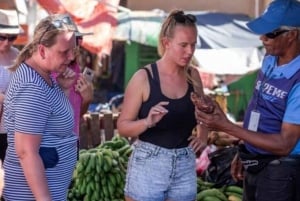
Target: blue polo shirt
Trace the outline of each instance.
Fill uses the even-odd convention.
[[[260,71],[259,71],[257,79],[255,83],[254,93],[251,99],[245,115],[244,124],[244,128],[248,128],[251,111],[255,110],[260,113],[260,120],[258,126],[258,132],[261,132],[265,134],[280,134],[281,128],[283,122],[287,123],[300,125],[300,120],[299,116],[300,112],[300,56],[297,57],[289,63],[281,66],[277,66],[276,57],[270,55],[265,57]],[[264,154],[271,154],[263,150],[255,147],[248,143],[244,143],[250,152]],[[295,146],[290,154],[300,154],[300,139]]]

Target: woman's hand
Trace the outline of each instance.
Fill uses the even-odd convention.
[[[156,124],[156,123],[160,121],[164,115],[166,115],[168,111],[164,106],[168,105],[170,103],[166,101],[162,101],[152,107],[151,108],[146,119],[145,120],[145,124],[146,124],[148,128],[154,127]]]
[[[208,140],[208,136],[209,132],[207,128],[203,126],[198,124],[196,127],[196,134],[191,135],[188,140],[192,140],[191,141],[189,144],[189,146],[193,149],[196,154],[200,153],[204,150],[207,145]]]
[[[207,144],[208,143],[204,141],[198,137],[194,135],[192,135],[187,139],[190,140],[189,146],[192,148],[195,153],[200,153],[206,148]]]
[[[81,96],[84,103],[90,103],[93,99],[93,86],[91,82],[87,81],[85,77],[81,74],[80,75],[76,82],[75,87],[75,91],[77,91]]]
[[[64,91],[69,89],[74,85],[76,78],[76,74],[71,68],[67,68],[65,72],[62,73],[57,76],[57,82],[59,85]]]

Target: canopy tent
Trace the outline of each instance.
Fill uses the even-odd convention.
[[[263,55],[260,47],[261,43],[258,36],[250,31],[245,25],[250,19],[247,15],[241,14],[233,14],[217,12],[201,11],[193,12],[189,12],[197,17],[198,39],[198,44],[194,56],[204,71],[217,74],[231,74],[242,75],[260,68],[261,59]],[[133,41],[146,45],[157,47],[158,37],[162,21],[166,17],[166,13],[160,10],[154,10],[152,11],[135,11],[118,13],[118,25],[113,39]]]
[[[72,17],[78,26],[79,31],[83,33],[94,33],[91,35],[85,35],[83,41],[82,46],[88,50],[92,53],[96,54],[100,57],[103,55],[109,55],[111,51],[112,45],[112,38],[115,27],[117,23],[116,15],[118,10],[119,0],[100,0],[102,1],[86,0],[77,1],[69,0],[54,0],[50,1],[46,0],[37,0],[40,6],[46,10],[49,14],[54,13],[69,13]]]

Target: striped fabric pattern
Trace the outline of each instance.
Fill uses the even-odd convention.
[[[77,151],[77,138],[73,131],[74,121],[74,117],[72,108],[67,98],[63,92],[55,82],[50,87],[46,82],[39,74],[27,65],[23,63],[19,67],[13,77],[7,92],[7,98],[4,104],[5,127],[8,133],[8,148],[4,164],[5,174],[5,188],[3,194],[6,201],[29,201],[34,199],[30,189],[25,179],[24,175],[14,148],[14,132],[17,131],[34,135],[41,135],[41,147],[54,147],[57,149],[59,160],[58,164],[53,168],[49,168],[45,170],[48,182],[48,185],[53,201],[63,201],[67,199],[67,190],[71,180],[73,171],[76,163]]]

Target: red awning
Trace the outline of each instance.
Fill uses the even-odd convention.
[[[93,35],[84,36],[82,46],[91,52],[100,56],[104,54],[110,54],[112,46],[112,41],[115,29],[117,25],[117,20],[116,16],[117,12],[117,8],[119,4],[119,0],[103,0],[99,1],[91,0],[82,0],[78,1],[70,0],[36,0],[49,14],[54,13],[68,13],[71,15],[78,26],[79,31],[83,33],[91,33],[92,31]]]

